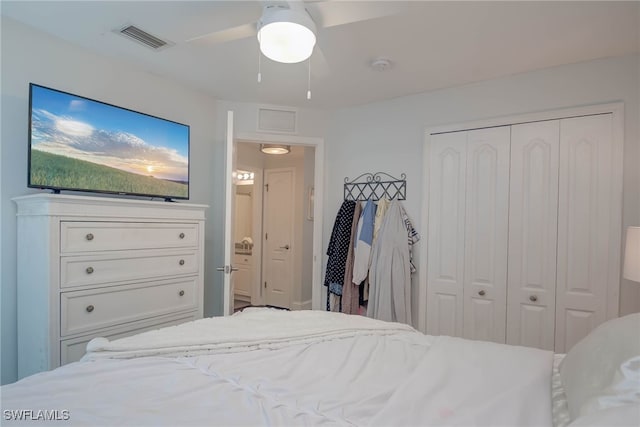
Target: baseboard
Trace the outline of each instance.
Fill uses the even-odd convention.
[[[305,301],[299,302],[300,301],[295,301],[291,303],[291,310],[311,310],[312,308],[312,300],[310,299]]]

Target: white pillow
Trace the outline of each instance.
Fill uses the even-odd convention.
[[[602,324],[571,348],[561,363],[559,368],[562,382],[566,395],[569,410],[572,420],[609,408],[613,408],[633,404],[640,404],[640,312],[624,317],[613,319]]]
[[[560,366],[560,375],[566,395],[572,420],[599,410],[636,403],[640,403],[640,312],[611,320],[600,325],[570,349]]]

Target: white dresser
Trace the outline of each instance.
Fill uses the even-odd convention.
[[[80,359],[84,353],[87,342],[98,336],[114,339],[156,328],[201,318],[203,313],[204,223],[206,206],[182,203],[53,194],[37,194],[16,198],[18,221],[17,267],[18,289],[18,373],[20,378],[37,372],[54,368]]]

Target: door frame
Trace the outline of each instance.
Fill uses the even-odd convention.
[[[624,129],[623,123],[624,115],[624,102],[614,102],[580,107],[566,108],[540,112],[536,112],[434,126],[426,128],[424,132],[422,172],[422,190],[421,225],[428,228],[429,186],[429,172],[431,135],[500,126],[506,126],[541,121],[554,120],[600,114],[612,114],[612,138],[614,146],[612,161],[614,165],[622,165],[623,161]],[[425,244],[420,252],[419,260],[418,279],[419,286],[418,295],[418,329],[426,334],[427,328],[426,322],[427,292],[428,249]],[[606,318],[610,319],[619,316],[619,302],[621,285],[620,274],[620,269],[614,269],[609,274],[609,283],[616,283],[618,286],[610,286],[607,290]],[[609,254],[615,258],[620,259],[623,230],[622,215],[617,218],[611,218],[610,227],[610,234],[614,240],[611,245],[615,253]],[[622,189],[623,181],[623,168],[614,168],[615,174],[612,179],[614,187]],[[613,196],[614,203],[622,214],[622,192]]]
[[[275,143],[299,146],[306,146],[315,148],[314,159],[314,177],[313,236],[312,284],[312,297],[311,306],[313,310],[318,310],[322,309],[321,294],[322,275],[323,229],[324,175],[324,139],[317,137],[309,137],[272,133],[238,132],[235,136],[235,142],[243,142],[260,144],[263,143]],[[222,298],[229,298],[226,294]]]

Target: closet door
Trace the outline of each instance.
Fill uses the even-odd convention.
[[[507,343],[553,350],[555,313],[558,196],[558,175],[560,122],[556,120],[515,125],[511,127],[511,151],[508,272],[507,333]]]
[[[620,207],[614,201],[618,199],[620,188],[614,188],[612,121],[612,114],[597,115],[560,120],[560,153],[557,298],[556,321],[556,352],[565,352],[594,328],[606,319],[607,301],[607,291],[613,276],[608,271],[620,271],[619,259],[615,256],[617,240],[611,226],[612,216],[620,215]]]
[[[463,337],[467,338],[505,343],[506,309],[507,254],[510,144],[510,126],[500,127],[468,131],[467,142],[465,225],[464,281],[463,289],[464,309]]]
[[[462,336],[463,322],[464,233],[466,157],[466,144],[467,132],[456,132],[431,136],[429,170],[429,202],[428,247],[427,308],[427,332],[432,335]]]

